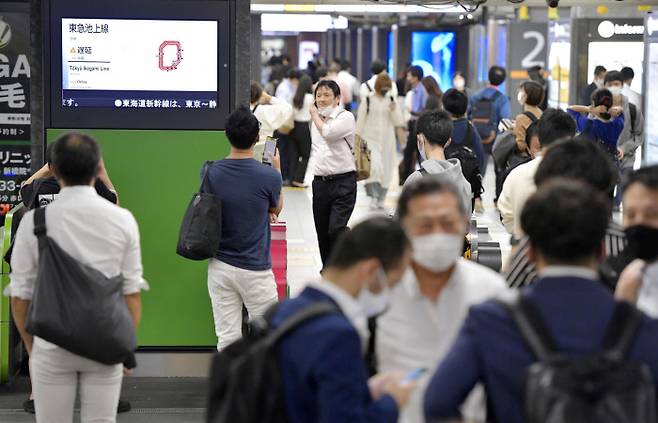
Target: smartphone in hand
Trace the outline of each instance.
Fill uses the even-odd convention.
[[[401,382],[401,385],[405,385],[416,381],[428,370],[425,368],[417,368],[407,373],[404,377]]]
[[[262,162],[263,163],[271,166],[272,164],[271,159],[275,154],[277,146],[278,140],[275,138],[268,137],[265,144]]]

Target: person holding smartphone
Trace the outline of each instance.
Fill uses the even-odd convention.
[[[356,166],[353,154],[355,130],[355,119],[353,114],[344,110],[340,104],[341,92],[337,83],[332,80],[322,80],[317,85],[315,91],[315,104],[310,108],[311,118],[312,153],[317,159],[314,171],[315,177],[313,183],[313,211],[320,252],[323,264],[327,261],[338,236],[346,229],[356,203],[357,185]]]

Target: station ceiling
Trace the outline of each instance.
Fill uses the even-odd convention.
[[[251,3],[266,4],[307,5],[389,5],[393,4],[420,5],[458,5],[458,2],[449,0],[284,0],[252,0]],[[621,6],[628,5],[658,5],[658,0],[560,0],[560,7],[567,6],[587,6],[610,5],[617,5]],[[463,3],[472,4],[478,1],[487,6],[513,6],[521,0],[515,0],[511,2],[507,0],[464,0]],[[546,7],[546,0],[525,0],[521,4],[533,7]]]

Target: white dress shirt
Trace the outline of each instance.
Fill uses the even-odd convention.
[[[422,401],[427,384],[434,371],[447,353],[455,340],[471,306],[496,296],[508,289],[501,275],[485,267],[460,258],[452,275],[435,303],[426,298],[420,291],[415,273],[412,269],[408,270],[402,280],[391,292],[391,305],[387,312],[378,318],[376,342],[377,359],[380,371],[410,371],[421,367],[428,370],[419,381],[419,388],[412,395],[408,405],[402,411],[399,422],[404,423],[423,422]],[[482,404],[478,403],[475,407],[471,404],[469,410],[465,410],[469,417],[483,414]]]
[[[285,123],[291,120],[293,111],[292,106],[287,102],[281,99],[272,96],[270,104],[259,104],[257,107],[255,103],[251,105],[251,109],[261,125],[259,137],[259,141],[265,141],[267,137],[271,137],[275,131],[281,127]]]
[[[642,284],[638,296],[637,307],[652,318],[658,318],[658,262],[648,264],[645,268],[642,280]]]
[[[355,119],[353,114],[344,110],[342,107],[338,107],[323,121],[325,122],[321,133],[315,124],[311,123],[312,153],[315,157],[316,162],[314,174],[317,176],[325,176],[338,175],[350,172],[356,171],[356,167],[352,149],[354,145],[355,125]]]
[[[369,338],[369,332],[367,319],[359,302],[344,290],[333,283],[323,279],[311,282],[306,286],[317,290],[325,294],[335,301],[343,314],[350,322],[358,333],[361,340],[362,352],[365,353]]]
[[[283,100],[292,105],[292,100],[295,94],[296,87],[292,83],[290,79],[286,78],[278,85],[275,95],[276,98]]]
[[[541,162],[542,157],[537,157],[531,161],[523,164],[512,170],[504,182],[502,191],[497,203],[497,206],[500,212],[503,225],[508,232],[518,237],[522,237],[522,233],[520,221],[521,213],[526,202],[536,191],[536,186],[534,181],[534,177]]]
[[[63,187],[57,199],[46,207],[46,221],[47,235],[75,259],[99,271],[108,278],[123,275],[123,295],[137,294],[141,289],[149,289],[143,277],[139,232],[136,220],[130,212],[111,203],[98,195],[93,187],[87,186]],[[34,211],[29,211],[22,219],[17,231],[11,263],[10,283],[6,294],[31,301],[38,272],[39,258],[38,240],[34,233]],[[35,338],[35,342],[39,342],[41,347],[50,348],[56,347],[39,338]]]

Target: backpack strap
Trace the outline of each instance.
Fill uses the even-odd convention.
[[[418,170],[422,176],[425,176],[429,174],[429,173],[426,169],[421,166],[423,165],[420,165]]]
[[[46,236],[46,224],[45,207],[39,207],[34,210],[34,233],[37,237],[40,243]]]
[[[537,122],[538,120],[538,118],[532,113],[528,111],[526,111],[522,113],[524,115],[530,119],[532,123]]]
[[[635,129],[637,114],[637,108],[635,104],[629,102],[628,105],[629,105],[629,109],[631,121],[630,123],[631,125],[631,134],[635,136]]]
[[[620,360],[624,359],[634,340],[638,329],[642,322],[643,313],[634,306],[627,302],[623,301],[617,303],[614,312],[603,339],[603,347],[609,357],[615,359]]]
[[[329,302],[319,302],[317,303],[305,308],[289,317],[284,320],[282,324],[273,330],[267,337],[265,341],[270,347],[274,346],[279,340],[300,325],[311,319],[325,315],[332,314],[337,314],[341,313],[337,306]]]
[[[539,361],[546,361],[554,357],[559,354],[555,343],[537,309],[527,297],[517,292],[513,292],[506,296],[497,298],[496,301],[504,307],[510,315],[521,335],[527,345],[535,355]]]
[[[256,110],[259,106],[261,104],[257,103],[256,104],[252,110],[251,109],[252,114],[254,114]]]
[[[466,132],[462,141],[462,145],[471,148],[473,145],[473,133],[474,129],[471,123],[467,121],[467,125]]]

